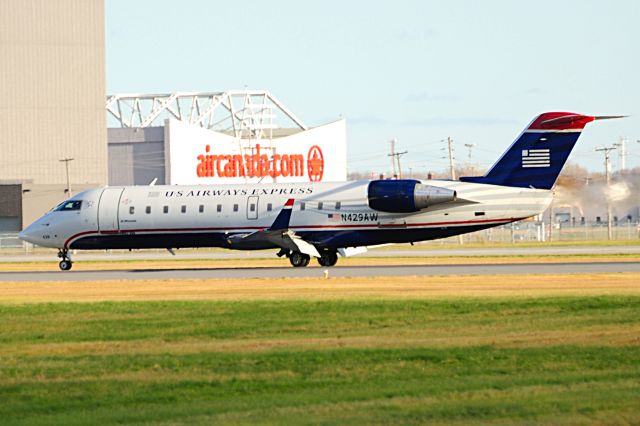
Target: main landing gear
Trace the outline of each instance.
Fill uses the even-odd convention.
[[[322,266],[327,267],[331,267],[335,265],[337,263],[338,257],[337,253],[334,251],[325,251],[321,253],[321,257],[317,258],[318,263]]]
[[[310,256],[306,254],[297,251],[289,252],[284,249],[277,253],[278,257],[287,256],[292,266],[297,267],[306,267],[310,262]],[[338,257],[337,253],[334,251],[329,250],[321,252],[321,257],[317,258],[317,260],[320,266],[329,267],[333,266],[337,263]]]
[[[293,252],[289,255],[289,259],[292,266],[297,267],[305,267],[309,264],[310,260],[310,256],[309,255],[298,252]]]
[[[58,253],[58,257],[62,259],[59,263],[59,268],[64,271],[70,270],[72,267],[72,262],[68,254],[68,250],[66,249],[60,249]]]

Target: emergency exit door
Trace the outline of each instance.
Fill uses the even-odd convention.
[[[258,205],[259,197],[257,196],[249,196],[247,200],[247,219],[251,220],[255,220],[258,219]]]

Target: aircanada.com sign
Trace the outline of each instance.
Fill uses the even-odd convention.
[[[197,184],[299,182],[346,181],[346,132],[344,120],[339,121],[304,131],[285,137],[259,141],[239,140],[226,134],[205,129],[175,120],[168,120],[165,125],[165,153],[168,153],[166,168],[167,173],[166,182],[170,184],[192,185]]]
[[[324,170],[324,159],[321,148],[315,144],[310,148],[306,157],[302,154],[264,154],[259,143],[251,148],[252,154],[213,154],[210,144],[205,146],[205,153],[197,155],[196,175],[200,178],[210,178],[214,177],[229,178],[246,177],[250,178],[259,177],[270,177],[274,178],[283,177],[304,177],[306,171],[310,181],[315,182],[322,181]]]

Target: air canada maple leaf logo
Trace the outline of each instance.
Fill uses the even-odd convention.
[[[324,169],[324,160],[322,152],[320,148],[316,144],[310,148],[307,158],[307,165],[309,178],[311,182],[318,182],[322,180]]]

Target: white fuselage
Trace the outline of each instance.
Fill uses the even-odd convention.
[[[214,246],[235,248],[225,236],[252,232],[267,228],[272,224],[289,198],[295,200],[288,228],[314,245],[334,248],[363,246],[383,243],[419,241],[453,235],[499,225],[537,215],[548,208],[552,191],[443,180],[428,180],[421,183],[457,191],[458,201],[434,205],[414,213],[388,213],[371,209],[368,203],[367,189],[369,181],[248,185],[186,186],[139,186],[98,188],[79,193],[70,199],[83,201],[80,210],[50,212],[21,232],[21,238],[42,246],[66,249],[91,249]]]

